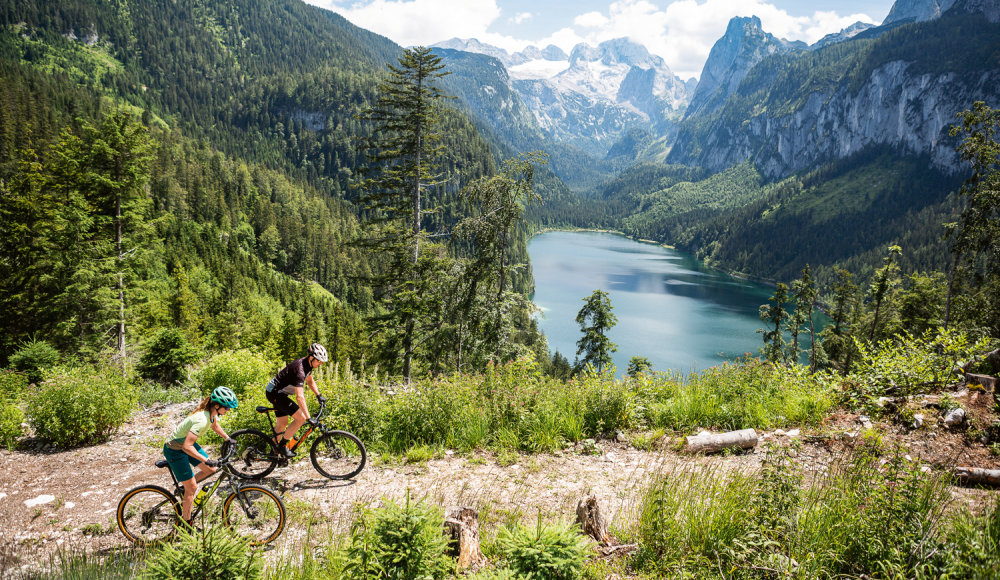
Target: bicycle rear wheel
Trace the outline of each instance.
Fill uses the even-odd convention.
[[[250,540],[251,544],[257,546],[271,543],[282,533],[286,522],[285,508],[279,496],[266,487],[254,485],[244,485],[225,499],[222,510],[224,523],[234,532]]]
[[[231,438],[236,441],[237,448],[230,461],[228,467],[233,473],[242,478],[256,480],[261,479],[272,472],[278,464],[279,459],[276,452],[273,440],[262,432],[255,429],[243,429],[230,434]]]
[[[330,479],[339,480],[352,478],[362,471],[366,463],[367,454],[364,444],[353,434],[343,431],[331,431],[314,441],[310,451],[310,455],[313,466],[321,474]]]
[[[179,521],[181,514],[181,506],[172,494],[159,486],[147,485],[129,490],[119,502],[116,519],[120,530],[131,542],[141,545],[152,545],[168,538],[175,532],[175,524]]]

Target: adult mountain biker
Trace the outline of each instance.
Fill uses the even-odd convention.
[[[196,410],[176,427],[170,438],[163,447],[163,452],[175,477],[183,487],[182,517],[190,526],[191,514],[194,500],[197,493],[197,484],[214,473],[218,464],[216,460],[209,459],[205,451],[197,444],[197,440],[207,425],[226,441],[231,441],[219,423],[219,418],[227,413],[229,409],[237,409],[238,403],[235,393],[227,387],[219,386],[199,404]],[[198,473],[194,475],[192,467],[199,467]]]
[[[301,426],[311,419],[305,400],[303,384],[308,385],[321,404],[326,400],[319,392],[311,372],[328,360],[327,350],[321,345],[315,342],[309,347],[307,356],[293,361],[275,375],[266,385],[266,397],[275,409],[274,439],[278,444],[280,453],[287,458],[296,455],[288,447],[290,441]],[[290,396],[295,396],[295,401],[290,400]]]

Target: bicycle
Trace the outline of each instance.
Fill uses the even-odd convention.
[[[333,480],[351,479],[361,472],[366,463],[367,456],[366,448],[359,438],[349,432],[327,429],[321,420],[326,414],[326,402],[321,402],[319,411],[308,423],[308,429],[290,448],[293,452],[298,449],[314,430],[318,429],[324,434],[314,441],[310,450],[310,459],[315,469],[326,478]],[[234,472],[241,477],[257,481],[269,474],[278,466],[287,466],[287,458],[278,454],[277,444],[273,438],[256,429],[243,429],[230,434],[231,438],[237,442],[237,459],[230,464]],[[256,413],[266,414],[273,434],[274,423],[270,413],[275,409],[271,407],[257,406]]]
[[[251,544],[257,546],[272,543],[282,532],[286,523],[286,510],[281,498],[271,490],[263,486],[243,483],[230,469],[231,459],[236,447],[226,443],[227,453],[219,461],[219,478],[202,486],[206,493],[192,510],[192,519],[201,514],[223,483],[228,481],[230,493],[224,498],[221,508],[221,519],[227,527],[236,533],[249,539]],[[160,486],[148,484],[134,488],[125,493],[118,505],[116,516],[119,529],[131,542],[141,545],[153,545],[168,539],[175,533],[178,523],[182,521],[182,489],[172,471],[168,469],[174,482],[174,493]],[[155,466],[162,469],[168,467],[167,459],[155,461]]]

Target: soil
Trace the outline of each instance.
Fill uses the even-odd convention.
[[[638,433],[598,440],[595,447],[578,444],[556,454],[498,456],[490,452],[461,455],[448,450],[421,464],[383,463],[377,455],[353,482],[329,482],[313,470],[304,447],[289,467],[277,470],[264,481],[282,494],[290,515],[290,526],[279,541],[289,547],[304,536],[309,522],[345,530],[358,505],[376,505],[386,499],[426,498],[443,505],[464,505],[479,508],[481,525],[490,526],[513,520],[530,521],[539,516],[572,519],[578,501],[590,493],[597,495],[602,510],[619,529],[635,518],[641,490],[655,474],[694,468],[751,469],[759,465],[765,442],[794,449],[790,453],[807,473],[820,474],[846,452],[860,445],[878,445],[885,455],[896,449],[929,470],[965,466],[1000,469],[1000,459],[991,453],[988,441],[1000,439],[996,426],[993,395],[983,392],[955,391],[944,400],[920,398],[887,403],[891,411],[872,424],[882,436],[865,435],[865,416],[849,413],[831,413],[822,426],[762,433],[757,448],[745,453],[692,457],[675,452],[677,440],[661,441],[658,449],[643,452],[627,442]],[[172,427],[194,409],[194,402],[150,409],[133,417],[115,436],[101,445],[69,450],[56,449],[42,441],[25,438],[14,451],[0,451],[0,578],[13,570],[43,562],[60,547],[106,553],[128,545],[113,521],[117,503],[126,490],[150,482],[171,488],[170,474],[152,464],[161,457],[162,441]],[[955,505],[979,506],[991,495],[989,490],[955,486]],[[967,410],[967,421],[958,427],[945,427],[940,406],[948,406],[956,402]],[[923,426],[912,428],[913,414],[923,414]]]

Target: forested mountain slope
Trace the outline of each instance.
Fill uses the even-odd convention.
[[[339,16],[299,2],[184,0],[131,4],[81,0],[43,3],[15,0],[0,6],[0,176],[2,192],[27,174],[44,175],[55,159],[48,146],[61,142],[60,130],[77,134],[117,107],[123,107],[149,126],[154,148],[147,178],[148,205],[141,218],[156,231],[126,287],[137,289],[127,307],[132,340],[146,340],[159,327],[181,325],[195,344],[208,348],[257,345],[277,356],[291,356],[312,340],[328,341],[338,359],[361,358],[366,342],[360,315],[376,306],[363,278],[382,268],[381,258],[349,246],[361,227],[353,187],[366,163],[356,144],[371,128],[354,116],[372,102],[387,61],[395,61],[402,48],[382,37],[355,27]],[[95,353],[107,344],[106,328],[114,301],[101,294],[97,278],[81,291],[101,313],[85,325],[70,328],[50,306],[52,301],[71,301],[56,280],[31,280],[19,275],[16,259],[3,263],[7,275],[4,307],[8,321],[0,349],[0,361],[32,333],[68,351]],[[443,230],[464,214],[459,192],[463,185],[495,171],[494,153],[466,116],[452,107],[442,112],[441,184],[427,191],[430,231]],[[523,243],[513,259],[526,258]]]

